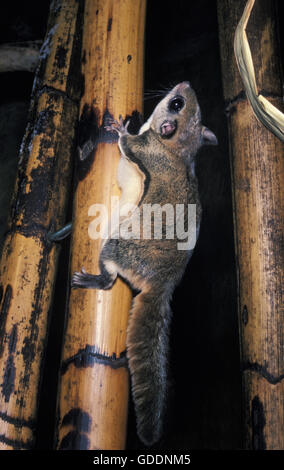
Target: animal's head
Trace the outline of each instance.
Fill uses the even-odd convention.
[[[201,114],[198,102],[194,91],[190,86],[189,82],[185,81],[175,86],[160,102],[156,107],[153,113],[147,122],[149,127],[153,129],[165,143],[170,148],[183,156],[194,156],[198,150],[203,145],[217,145],[217,139],[213,132],[203,125],[201,121]]]

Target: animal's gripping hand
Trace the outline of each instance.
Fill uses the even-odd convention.
[[[116,131],[120,137],[121,136],[127,134],[129,134],[128,133],[127,129],[130,122],[130,120],[127,121],[125,125],[124,125],[122,116],[120,114],[119,119],[119,123],[118,121],[111,118],[107,119],[107,124],[105,127],[106,130],[111,131]]]

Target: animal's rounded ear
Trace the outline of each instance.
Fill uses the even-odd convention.
[[[218,145],[218,141],[216,136],[215,135],[211,130],[204,126],[203,125],[202,132],[202,144],[205,145]]]

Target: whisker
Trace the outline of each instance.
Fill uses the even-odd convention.
[[[144,92],[144,95],[152,95],[159,96],[164,95],[164,91],[160,90],[148,90]]]
[[[158,84],[159,88],[157,89],[146,89],[144,92],[144,100],[148,100],[163,97],[165,97],[177,84],[177,83],[172,81],[165,85],[160,83]]]
[[[150,96],[144,96],[144,101],[151,100],[153,100],[157,98],[161,98],[161,95],[154,95]]]

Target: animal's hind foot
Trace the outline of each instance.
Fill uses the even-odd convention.
[[[71,282],[71,288],[95,288],[104,290],[108,289],[113,285],[114,279],[110,276],[108,272],[104,270],[103,274],[98,275],[94,275],[86,272],[86,271],[82,266],[81,272],[74,272]]]
[[[97,278],[100,276],[93,275],[86,272],[84,268],[83,269],[82,267],[81,272],[74,272],[71,282],[71,287],[76,288],[80,287],[83,288],[93,288],[97,287]]]

